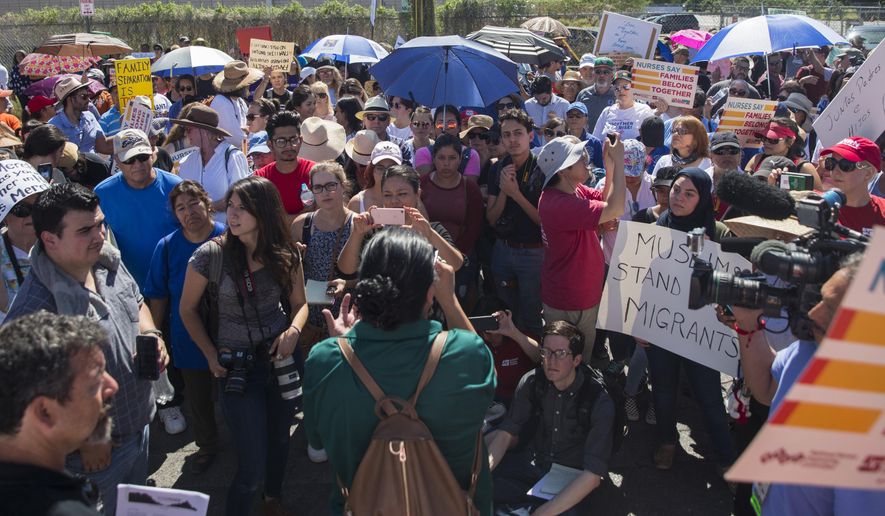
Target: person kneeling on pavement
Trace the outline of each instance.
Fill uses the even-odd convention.
[[[493,472],[496,515],[588,514],[589,509],[588,495],[601,484],[601,477],[606,474],[613,446],[614,404],[604,389],[602,380],[598,373],[583,364],[584,337],[573,324],[558,320],[544,327],[544,339],[541,349],[542,367],[526,374],[521,380],[506,418],[489,438],[490,461]],[[581,471],[572,480],[548,501],[526,494],[555,464]],[[528,445],[516,447],[517,441]]]

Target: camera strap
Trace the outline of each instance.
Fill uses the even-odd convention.
[[[255,314],[261,337],[261,343],[265,340],[261,318],[254,300],[255,296],[255,289],[254,278],[249,267],[247,262],[242,274],[241,281],[237,281],[235,277],[233,279],[237,289],[237,297],[238,301],[247,331],[250,347],[254,349],[255,345],[252,336],[245,309],[245,297],[249,297],[249,302]]]

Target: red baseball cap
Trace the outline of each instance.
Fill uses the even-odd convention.
[[[770,122],[765,131],[754,133],[755,136],[761,138],[780,139],[789,137],[790,138],[796,138],[796,133],[788,127],[775,122]]]
[[[29,100],[26,106],[27,109],[31,115],[35,115],[45,108],[54,105],[56,102],[42,95],[37,95]]]
[[[853,136],[844,139],[836,144],[821,151],[820,155],[823,156],[835,153],[844,158],[854,162],[866,161],[873,165],[877,171],[881,169],[881,152],[878,146],[872,141],[866,138]]]

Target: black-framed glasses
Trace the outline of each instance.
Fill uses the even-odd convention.
[[[572,355],[572,351],[568,349],[552,350],[542,347],[539,351],[542,359],[547,360],[554,358],[558,360],[564,359],[566,357]]]
[[[196,89],[192,86],[179,86],[178,89],[179,92],[192,92]]]
[[[733,156],[737,155],[741,153],[741,149],[732,147],[723,148],[717,149],[711,152],[717,155],[724,156],[724,155]]]
[[[734,88],[730,88],[729,90],[729,94],[735,96],[740,96],[742,97],[747,95],[748,94],[748,90],[743,90]]]
[[[337,191],[341,183],[335,181],[323,184],[316,184],[311,186],[311,191],[315,194],[320,194],[324,191],[329,193],[333,193]]]
[[[389,120],[389,115],[385,114],[367,114],[366,116],[365,114],[365,119],[369,121],[374,121],[385,122]]]
[[[275,138],[273,140],[273,145],[279,148],[283,148],[287,146],[297,146],[301,140],[300,136],[295,136],[293,137],[287,138],[283,137]]]
[[[837,159],[832,157],[826,157],[824,160],[824,168],[828,171],[832,171],[838,166],[839,169],[845,172],[851,172],[859,168],[862,168],[861,162],[854,162],[844,158]]]
[[[490,137],[487,132],[473,132],[468,135],[468,139],[471,140],[478,139],[483,141],[487,141],[491,138]]]
[[[132,165],[137,162],[142,163],[147,161],[151,158],[151,154],[140,154],[121,162],[127,165]]]
[[[518,107],[516,103],[512,102],[507,102],[509,103],[500,103],[496,106],[498,111],[513,109],[515,109]]]
[[[26,218],[32,215],[33,209],[33,205],[26,203],[18,203],[12,207],[9,213],[14,216],[18,218]]]
[[[566,133],[563,131],[555,131],[551,129],[545,129],[544,132],[545,136],[549,138],[560,137],[566,136]]]
[[[428,128],[433,124],[430,122],[411,121],[411,125],[414,127],[419,128]]]

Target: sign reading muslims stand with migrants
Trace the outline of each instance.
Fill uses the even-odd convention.
[[[16,204],[29,196],[43,191],[49,188],[49,184],[29,163],[18,160],[2,160],[0,164],[0,220],[4,219],[12,208]]]
[[[150,59],[144,58],[142,59],[121,59],[114,62],[116,84],[117,88],[120,106],[128,106],[130,100],[135,97],[140,96],[146,96],[150,101],[153,110],[153,86],[151,78]]]
[[[688,359],[733,376],[738,374],[739,342],[737,334],[719,321],[712,306],[707,306],[699,310],[689,310],[688,303],[692,271],[692,255],[688,246],[686,233],[656,225],[621,221],[598,314],[598,326],[603,329],[620,332],[649,342]],[[705,240],[700,257],[710,262],[717,270],[733,273],[751,268],[750,262],[736,254],[721,252],[719,244]]]
[[[600,22],[600,27],[593,53],[597,55],[622,54],[628,54],[647,59],[653,58],[661,25],[619,14],[605,11]]]
[[[730,98],[724,107],[717,132],[728,131],[735,132],[743,148],[761,148],[761,140],[755,136],[755,133],[764,131],[773,116],[778,105],[778,101],[773,101],[738,98]]]
[[[257,39],[251,39],[249,55],[249,66],[263,71],[268,67],[275,71],[280,70],[288,73],[292,61],[294,57],[294,42],[280,42]]]
[[[635,59],[632,68],[634,94],[638,97],[652,100],[659,99],[665,101],[669,106],[693,108],[694,93],[698,83],[700,67],[643,59]]]

